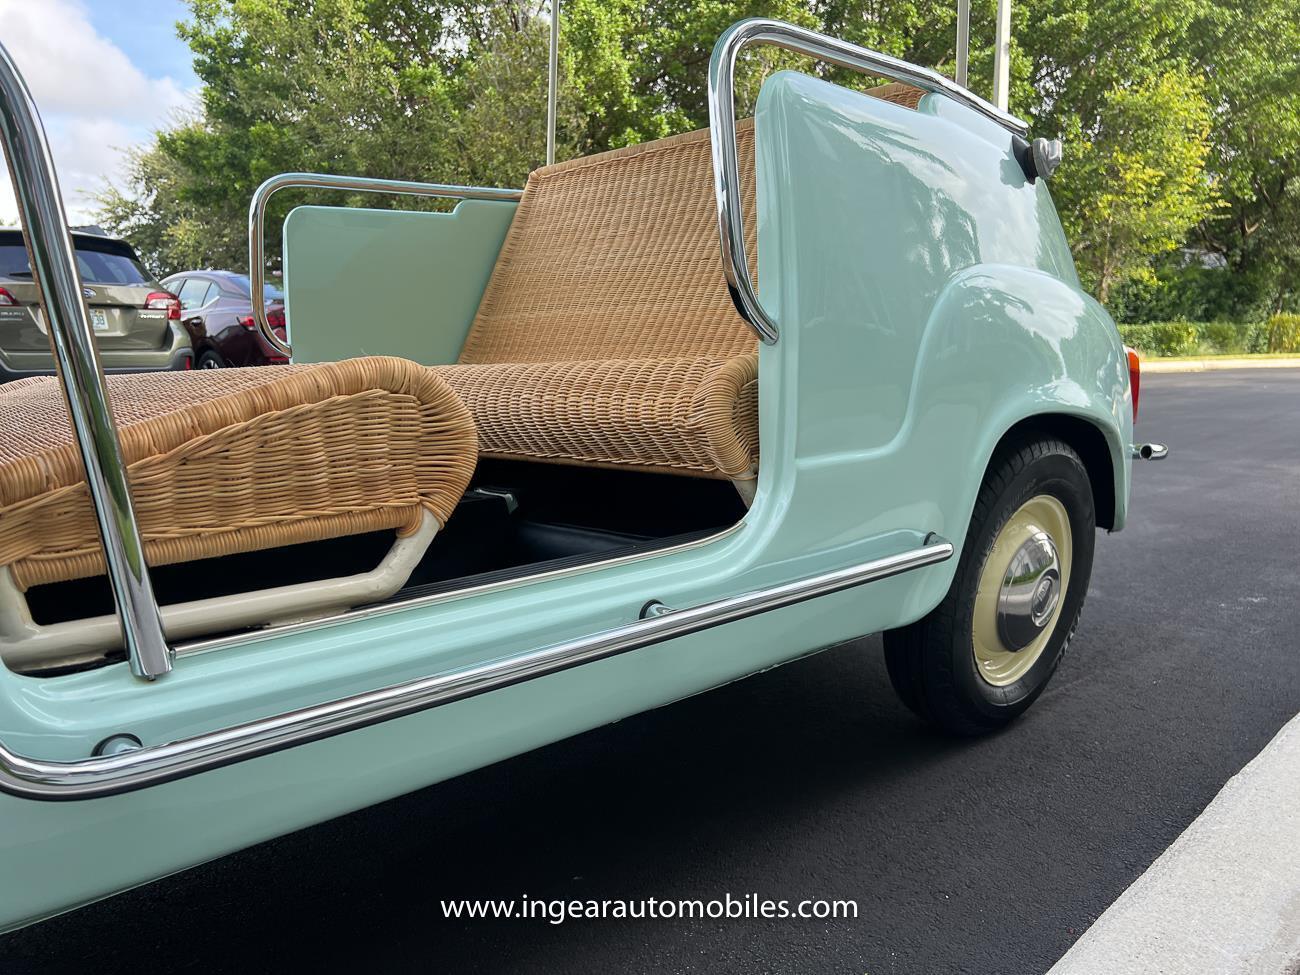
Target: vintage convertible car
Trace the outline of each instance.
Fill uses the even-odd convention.
[[[249,213],[253,310],[261,310],[265,201],[287,185],[463,198],[450,214],[301,206],[284,227],[290,342],[259,322],[289,367],[104,378],[97,363],[50,158],[34,105],[7,55],[0,65],[0,123],[62,378],[0,386],[0,869],[0,928],[15,927],[247,845],[882,629],[889,673],[902,700],[922,717],[962,735],[992,731],[1023,713],[1043,690],[1074,633],[1088,586],[1096,530],[1124,527],[1132,456],[1164,451],[1132,444],[1136,380],[1111,318],[1081,289],[1046,184],[1060,147],[1028,136],[1026,125],[935,73],[803,29],[756,19],[728,29],[712,53],[709,129],[541,168],[517,191],[298,174],[273,178],[258,191]],[[766,79],[752,122],[734,119],[733,72],[738,53],[754,44],[776,45],[891,81],[864,94],[790,71]]]

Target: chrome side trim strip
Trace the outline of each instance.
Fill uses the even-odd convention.
[[[441,198],[490,200],[513,202],[522,199],[523,189],[476,187],[309,173],[285,173],[267,179],[254,191],[249,210],[249,269],[252,312],[260,332],[269,344],[285,356],[292,356],[291,346],[277,337],[265,317],[265,271],[264,226],[267,204],[274,193],[287,188],[316,188],[380,194],[405,195]]]
[[[0,745],[0,791],[34,800],[81,800],[130,792],[436,707],[813,599],[945,561],[955,553],[952,543],[930,534],[921,547],[854,566],[640,620],[587,636],[484,664],[454,670],[169,743],[68,762],[54,762],[25,758]]]
[[[711,148],[722,261],[725,278],[736,309],[766,345],[777,343],[779,326],[761,307],[750,276],[745,252],[738,161],[735,133],[734,72],[737,57],[748,46],[771,45],[861,73],[872,74],[911,85],[925,91],[942,93],[1021,136],[1028,134],[1027,124],[932,70],[822,34],[776,20],[753,18],[736,22],[721,35],[713,51],[709,66],[708,91]]]
[[[0,45],[0,131],[24,231],[33,277],[40,290],[41,300],[76,443],[85,468],[123,638],[132,673],[149,681],[170,671],[172,664],[136,521],[116,427],[83,295],[83,289],[52,158],[35,102],[6,48]]]

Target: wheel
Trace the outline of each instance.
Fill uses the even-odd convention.
[[[1095,513],[1090,483],[1081,459],[1067,444],[1051,438],[1029,438],[1005,446],[995,455],[980,489],[952,586],[940,605],[918,622],[883,634],[890,681],[904,703],[921,717],[949,732],[976,736],[1000,728],[1024,713],[1043,690],[1065,654],[1079,618],[1090,579],[1094,551]]]
[[[198,361],[197,368],[202,369],[211,369],[224,368],[227,364],[219,354],[212,350],[208,350],[203,353]]]

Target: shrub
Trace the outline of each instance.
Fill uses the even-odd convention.
[[[1206,322],[1198,326],[1201,351],[1213,354],[1239,354],[1246,351],[1246,326],[1230,322]]]
[[[1219,267],[1207,268],[1181,250],[1154,260],[1154,275],[1141,275],[1126,279],[1115,288],[1106,304],[1117,322],[1138,323],[1158,321],[1260,321],[1271,312],[1277,289],[1271,272],[1254,273]]]
[[[1185,322],[1164,322],[1120,326],[1120,332],[1126,344],[1130,345],[1149,356],[1183,356],[1196,354],[1199,346],[1199,331],[1196,324]]]
[[[1266,323],[1214,322],[1162,322],[1118,326],[1124,342],[1148,356],[1234,355],[1279,352],[1300,352],[1300,315],[1276,315]]]
[[[1266,351],[1283,353],[1300,352],[1300,314],[1278,314],[1271,317],[1264,326],[1267,347]]]

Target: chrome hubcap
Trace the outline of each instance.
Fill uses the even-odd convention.
[[[1060,565],[1056,547],[1047,533],[1040,530],[1020,545],[1009,562],[999,591],[997,605],[997,622],[1000,641],[1009,652],[1020,652],[1036,639],[1052,617],[1060,597],[1061,589]]]
[[[999,532],[981,570],[972,619],[972,648],[977,671],[983,680],[995,686],[1006,686],[1020,680],[1037,662],[1052,637],[1069,587],[1073,548],[1069,517],[1062,503],[1054,496],[1043,494],[1030,499],[1014,512]]]

